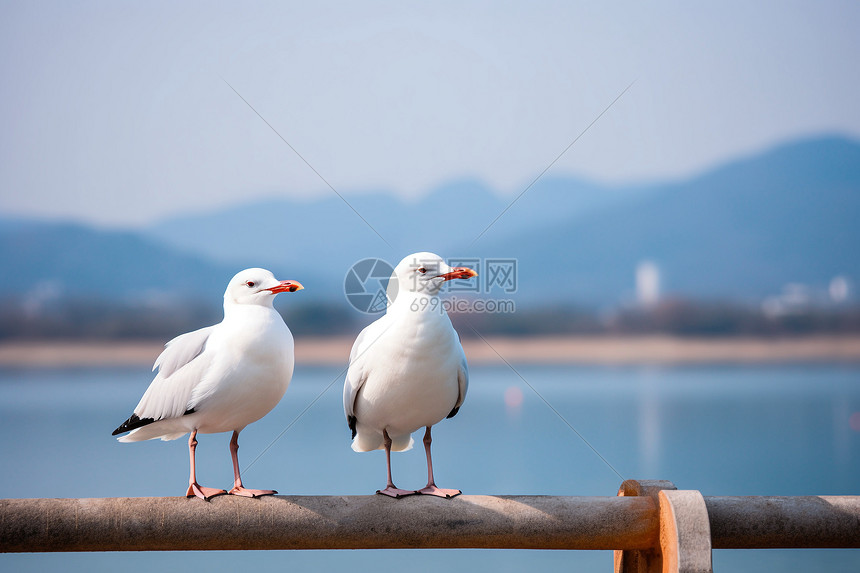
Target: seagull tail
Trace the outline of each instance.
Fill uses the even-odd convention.
[[[159,438],[165,441],[177,439],[185,435],[189,430],[177,431],[177,428],[166,428],[158,424],[152,424],[138,428],[123,436],[118,437],[117,440],[121,442],[134,442],[155,439]]]
[[[392,451],[406,451],[412,449],[414,445],[414,441],[411,435],[404,436],[400,436],[392,439]]]
[[[364,452],[384,449],[383,438],[382,433],[363,431],[359,430],[352,443],[352,449],[357,452]],[[411,435],[407,434],[402,436],[397,436],[392,438],[392,451],[405,451],[413,448],[414,442]]]
[[[358,430],[352,442],[351,448],[356,452],[366,452],[379,449],[383,449],[383,438],[381,433],[376,433]]]

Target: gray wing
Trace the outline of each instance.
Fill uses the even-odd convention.
[[[165,344],[165,349],[155,361],[152,370],[159,369],[159,374],[165,378],[169,377],[179,369],[189,363],[202,352],[214,326],[208,326],[176,337]]]
[[[153,369],[159,371],[133,412],[140,418],[157,420],[182,416],[190,407],[189,402],[193,389],[204,377],[209,367],[209,361],[202,356],[214,325],[181,335],[168,342],[165,349],[156,360]]]
[[[351,350],[349,366],[344,383],[343,398],[344,411],[353,439],[356,434],[356,418],[354,408],[357,396],[367,377],[367,373],[365,355],[370,346],[379,338],[386,328],[386,315],[364,328],[359,334]]]
[[[459,390],[457,402],[452,410],[446,418],[451,418],[455,416],[464,402],[468,388],[469,378],[468,365],[461,345],[460,348],[460,363],[458,369],[458,382]]]

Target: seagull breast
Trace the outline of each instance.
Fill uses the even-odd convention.
[[[458,374],[462,353],[458,339],[446,315],[435,314],[419,321],[415,320],[396,321],[367,351],[367,378],[355,402],[356,416],[361,423],[379,429],[387,428],[392,436],[412,433],[422,427],[434,425],[448,415],[457,403],[459,393]]]

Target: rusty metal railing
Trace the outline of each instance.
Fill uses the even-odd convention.
[[[711,549],[732,548],[860,548],[860,496],[748,497],[706,497],[694,490],[678,490],[668,481],[624,481],[617,497],[501,496],[462,495],[450,500],[419,496],[395,500],[382,496],[272,496],[256,499],[222,495],[207,502],[191,498],[0,499],[0,552],[316,549],[473,548],[615,550],[616,572],[684,571],[711,571]]]

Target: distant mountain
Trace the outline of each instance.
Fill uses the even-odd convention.
[[[609,307],[634,296],[634,267],[643,260],[653,260],[660,269],[664,291],[692,298],[737,298],[753,300],[779,292],[786,283],[797,282],[824,287],[836,274],[860,284],[860,143],[843,138],[821,137],[788,144],[758,155],[735,161],[686,181],[640,186],[606,187],[571,178],[544,178],[520,196],[502,197],[477,180],[460,180],[439,187],[418,200],[408,201],[389,193],[344,194],[349,206],[332,192],[316,200],[270,199],[205,213],[172,218],[139,232],[97,230],[79,224],[0,219],[0,294],[32,296],[34,291],[117,300],[209,300],[219,306],[226,279],[242,268],[263,265],[284,278],[300,279],[307,288],[302,300],[344,306],[343,283],[348,268],[361,258],[378,257],[393,263],[412,251],[433,250],[447,257],[499,257],[519,259],[517,304],[562,303]]]
[[[394,264],[411,252],[431,250],[447,256],[479,256],[480,243],[471,244],[498,216],[503,215],[488,230],[483,240],[573,219],[636,194],[638,190],[610,190],[572,178],[548,178],[540,181],[517,201],[515,210],[504,212],[512,198],[501,197],[476,180],[460,180],[438,187],[420,199],[411,201],[383,192],[344,195],[349,205],[332,192],[314,201],[283,198],[254,202],[212,212],[171,218],[145,229],[149,236],[168,245],[224,263],[258,260],[265,265],[287,269],[292,273],[314,273],[325,296],[341,296],[343,278],[351,265],[366,257],[379,257]]]
[[[479,183],[463,182],[441,190],[430,198],[412,204],[392,194],[380,192],[344,195],[346,202],[332,192],[314,200],[279,198],[244,204],[208,213],[176,217],[160,222],[146,230],[148,235],[169,245],[223,262],[231,262],[258,259],[268,265],[324,271],[335,268],[342,277],[357,259],[373,256],[392,259],[410,249],[425,250],[428,244],[445,244],[462,239],[463,232],[454,219],[470,220],[500,209],[501,202]]]
[[[860,172],[860,144],[843,138],[827,137],[787,144],[760,155],[734,162],[687,181],[659,186],[646,195],[570,222],[540,227],[540,232],[523,232],[486,245],[488,251],[520,259],[520,296],[527,300],[564,298],[585,303],[614,304],[633,293],[635,265],[648,258],[658,265],[665,291],[691,297],[754,299],[779,292],[785,284],[794,282],[825,287],[834,276],[844,275],[857,284],[860,279]]]
[[[74,223],[2,219],[0,223],[0,264],[4,270],[0,277],[0,292],[5,298],[25,299],[34,296],[66,297],[135,301],[151,300],[176,301],[192,298],[202,298],[219,304],[227,280],[239,269],[207,261],[197,256],[183,253],[131,232],[98,230]]]

